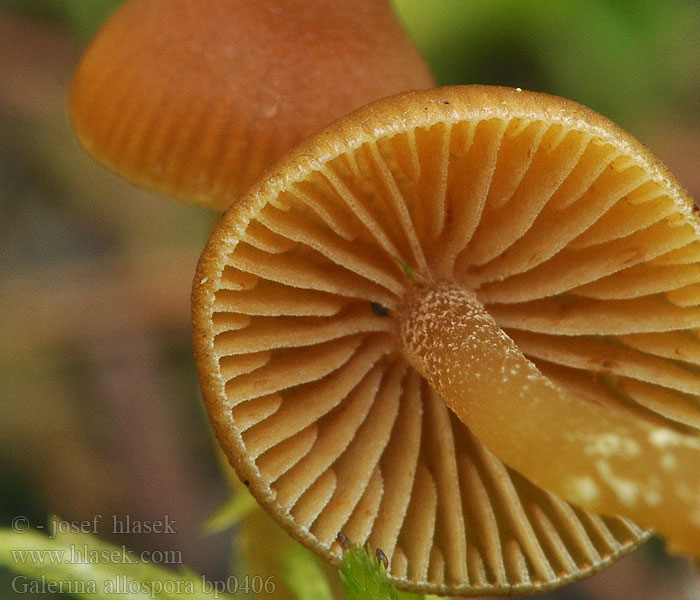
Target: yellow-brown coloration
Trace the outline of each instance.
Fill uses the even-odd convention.
[[[452,283],[442,282],[411,291],[400,313],[400,341],[408,361],[420,372],[461,420],[501,460],[542,487],[599,513],[631,515],[655,526],[659,533],[669,536],[672,547],[694,553],[699,551],[700,519],[700,437],[695,432],[651,418],[639,418],[608,407],[561,378],[556,385],[542,374],[479,304],[474,293]],[[629,380],[627,389],[644,390],[656,399],[659,412],[669,414],[665,407],[677,400],[669,390],[657,390],[636,379]],[[692,387],[695,375],[677,369],[677,387]],[[558,458],[531,464],[535,455]],[[644,377],[643,360],[637,360],[638,377]],[[558,359],[566,355],[567,347],[563,344]],[[515,427],[518,433],[509,436],[508,429]]]
[[[188,202],[223,211],[283,153],[318,128],[368,102],[403,90],[433,87],[433,78],[398,22],[388,0],[268,0],[259,3],[246,0],[133,0],[120,7],[88,48],[76,72],[71,97],[71,112],[80,140],[98,160],[135,183]]]
[[[626,517],[598,516],[579,507],[609,515],[624,514],[661,529],[677,547],[691,550],[697,474],[691,459],[697,451],[700,380],[698,370],[700,311],[688,287],[698,282],[699,228],[689,200],[672,176],[638,142],[601,117],[572,102],[539,94],[476,86],[404,94],[369,105],[320,132],[285,157],[228,212],[210,240],[198,268],[193,295],[196,354],[203,390],[216,432],[234,467],[261,503],[298,539],[336,563],[336,533],[380,548],[389,559],[390,574],[402,588],[457,594],[524,592],[556,586],[595,571],[638,544],[648,535]],[[665,530],[658,518],[664,504],[677,513]]]

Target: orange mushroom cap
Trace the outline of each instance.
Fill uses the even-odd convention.
[[[187,202],[223,210],[282,154],[319,127],[375,99],[404,90],[432,87],[432,76],[398,22],[388,0],[268,0],[261,2],[242,0],[133,0],[119,8],[90,44],[76,71],[71,96],[71,112],[80,140],[99,161],[135,183]]]
[[[593,572],[642,542],[649,535],[633,522],[658,529],[678,551],[700,554],[700,309],[700,225],[687,195],[671,174],[639,142],[593,111],[561,98],[501,88],[471,86],[407,93],[370,104],[312,136],[281,160],[223,217],[200,261],[193,289],[194,344],[203,392],[218,437],[231,462],[257,498],[290,533],[331,561],[338,562],[337,533],[381,549],[388,559],[390,576],[404,589],[456,594],[527,592],[552,587]]]

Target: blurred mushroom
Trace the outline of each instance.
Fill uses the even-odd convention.
[[[642,542],[648,535],[629,519],[660,530],[677,550],[700,553],[700,408],[699,341],[700,229],[690,200],[670,173],[636,140],[593,111],[559,98],[517,90],[472,86],[407,93],[366,106],[310,138],[286,156],[225,215],[200,260],[193,291],[194,342],[201,383],[217,436],[235,468],[262,505],[295,537],[334,563],[338,561],[337,533],[382,550],[396,583],[404,589],[456,594],[528,592],[550,588],[594,572]]]
[[[432,76],[399,24],[388,0],[269,0],[265,2],[235,0],[132,0],[117,10],[90,45],[77,70],[71,96],[71,113],[82,144],[101,162],[133,182],[190,203],[223,210],[287,150],[321,126],[372,100],[408,89],[433,87]]]

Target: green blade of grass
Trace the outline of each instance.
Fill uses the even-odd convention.
[[[340,575],[343,587],[348,600],[398,600],[398,595],[395,586],[388,580],[384,566],[378,559],[365,548],[357,545],[353,545],[344,552]]]
[[[419,286],[423,286],[425,282],[423,277],[415,268],[404,261],[398,257],[394,257],[404,273],[404,274],[414,285]]]
[[[364,547],[355,544],[351,544],[344,552],[341,566],[340,577],[347,600],[440,600],[435,596],[427,596],[398,591],[393,583],[388,579],[385,566],[368,544]]]
[[[203,529],[205,533],[210,534],[218,533],[231,527],[237,524],[258,506],[251,493],[244,489],[234,492],[231,498],[213,512],[203,525]]]

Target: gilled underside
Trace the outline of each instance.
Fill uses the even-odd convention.
[[[277,184],[255,188],[241,211],[232,210],[212,238],[195,281],[195,336],[203,388],[219,439],[240,475],[249,481],[254,494],[292,534],[327,557],[337,556],[336,534],[380,548],[389,559],[390,574],[401,587],[462,594],[525,592],[560,584],[598,569],[646,539],[646,532],[626,518],[592,513],[639,515],[644,525],[660,526],[655,517],[669,501],[681,509],[667,532],[686,552],[700,528],[700,516],[689,513],[700,494],[697,472],[688,472],[689,458],[700,451],[700,343],[695,329],[700,325],[700,245],[696,226],[675,185],[657,174],[617,132],[607,135],[583,112],[556,119],[546,97],[499,90],[514,106],[504,110],[499,99],[492,110],[468,108],[485,91],[437,90],[406,99],[404,104],[426,109],[418,123],[383,124],[380,109],[365,112],[359,141],[309,167],[293,170],[283,162]],[[316,142],[331,146],[347,124]],[[379,135],[370,140],[373,118]]]

